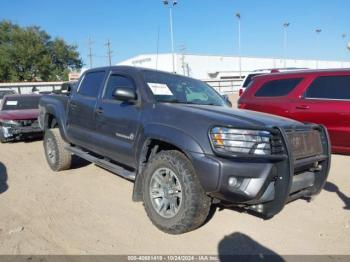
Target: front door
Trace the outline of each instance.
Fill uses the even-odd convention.
[[[139,131],[140,123],[140,111],[139,100],[130,102],[120,101],[113,97],[114,91],[121,87],[131,89],[136,92],[137,91],[135,83],[131,77],[122,73],[115,72],[110,75],[100,100],[98,101],[95,114],[96,120],[96,128],[98,131],[98,145],[101,152],[103,151],[103,155],[117,162],[130,166],[136,167],[135,164],[134,148],[137,135]]]

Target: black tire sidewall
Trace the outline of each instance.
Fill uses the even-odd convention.
[[[49,129],[45,131],[44,140],[44,145],[45,155],[47,162],[52,170],[56,171],[58,170],[59,160],[59,152],[56,139],[51,130]],[[47,140],[51,138],[54,144],[54,149],[56,152],[56,157],[55,162],[53,162],[49,159],[47,149]]]
[[[148,216],[154,225],[163,232],[171,234],[180,234],[188,232],[197,228],[203,224],[209,213],[211,202],[210,198],[206,195],[197,178],[193,166],[187,157],[178,151],[160,151],[150,162],[146,167],[143,174],[144,175],[143,188],[143,196],[145,209]],[[180,209],[174,218],[164,218],[154,209],[150,197],[150,184],[153,173],[160,168],[170,168],[176,175],[181,185],[183,194]]]
[[[187,196],[185,190],[185,186],[184,175],[175,167],[169,162],[163,162],[155,160],[149,168],[149,169],[145,171],[145,175],[143,188],[144,196],[144,203],[153,219],[156,224],[163,224],[168,222],[170,227],[171,224],[177,224],[181,219],[184,214],[184,211],[186,207],[187,200]],[[183,193],[182,198],[182,202],[180,208],[178,212],[174,217],[170,218],[166,218],[161,216],[154,208],[151,201],[150,196],[150,185],[152,176],[154,172],[161,168],[167,168],[171,170],[175,173],[178,178],[179,182],[180,182]]]

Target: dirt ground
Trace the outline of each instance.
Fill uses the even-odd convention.
[[[217,211],[207,224],[193,232],[177,236],[168,235],[156,229],[148,219],[141,203],[134,203],[131,199],[133,184],[96,166],[79,161],[75,164],[74,169],[59,173],[52,172],[46,163],[41,140],[34,142],[22,142],[0,145],[0,254],[173,254],[241,254],[256,254],[261,253],[285,255],[298,254],[350,254],[350,176],[348,168],[350,161],[350,156],[334,155],[329,180],[321,194],[312,202],[298,200],[286,206],[283,211],[272,219],[266,221],[254,216],[227,209]]]

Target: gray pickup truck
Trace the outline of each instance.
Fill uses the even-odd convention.
[[[205,223],[213,203],[241,208],[266,218],[271,218],[283,209],[286,203],[299,198],[309,198],[321,191],[329,173],[330,163],[330,148],[328,134],[323,125],[305,124],[276,116],[244,110],[231,109],[226,100],[213,89],[201,81],[169,73],[134,67],[117,66],[88,70],[83,74],[70,96],[48,95],[41,98],[39,124],[45,132],[44,147],[47,161],[52,170],[59,171],[70,168],[72,155],[76,155],[134,182],[133,201],[143,201],[147,215],[156,227],[165,232],[173,234],[179,234],[193,230]]]

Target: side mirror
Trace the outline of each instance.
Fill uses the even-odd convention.
[[[230,100],[229,99],[228,95],[224,94],[226,95],[222,95],[223,99],[224,99],[228,106],[232,107],[232,104]]]
[[[113,97],[118,100],[123,101],[134,101],[137,99],[137,95],[135,91],[129,88],[125,87],[117,87],[113,94]]]

